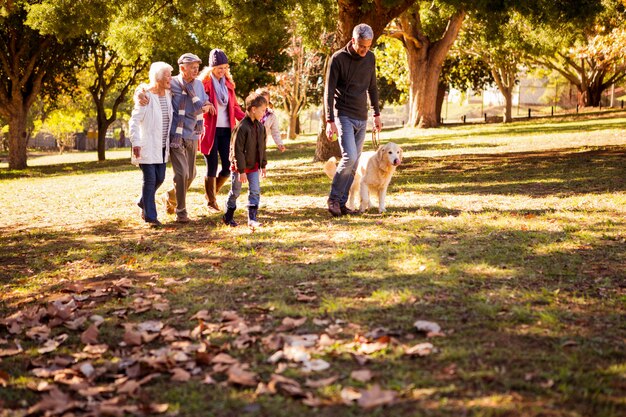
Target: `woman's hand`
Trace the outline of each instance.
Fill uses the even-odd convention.
[[[132,150],[134,157],[138,159],[141,157],[141,147],[133,147]]]

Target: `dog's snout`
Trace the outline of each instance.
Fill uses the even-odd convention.
[[[398,158],[395,158],[393,162],[394,167],[395,166],[399,166],[401,162],[402,161]]]

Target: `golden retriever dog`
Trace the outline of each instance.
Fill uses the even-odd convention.
[[[376,152],[362,152],[359,162],[349,194],[349,198],[347,206],[352,209],[355,209],[354,201],[358,195],[360,199],[360,204],[359,211],[364,212],[372,205],[370,201],[370,193],[377,195],[378,201],[379,213],[385,212],[385,199],[388,186],[395,171],[402,161],[402,150],[396,143],[391,142],[380,146]],[[333,156],[324,164],[324,171],[331,180],[334,176],[337,168],[337,159]]]

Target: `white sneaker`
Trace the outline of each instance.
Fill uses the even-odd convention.
[[[248,222],[248,226],[253,229],[254,229],[258,228],[262,226],[262,224],[255,220],[249,220]]]

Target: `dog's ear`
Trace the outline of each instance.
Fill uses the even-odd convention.
[[[385,147],[386,146],[382,145],[380,146],[379,146],[376,152],[376,154],[377,162],[381,163],[385,154]]]

